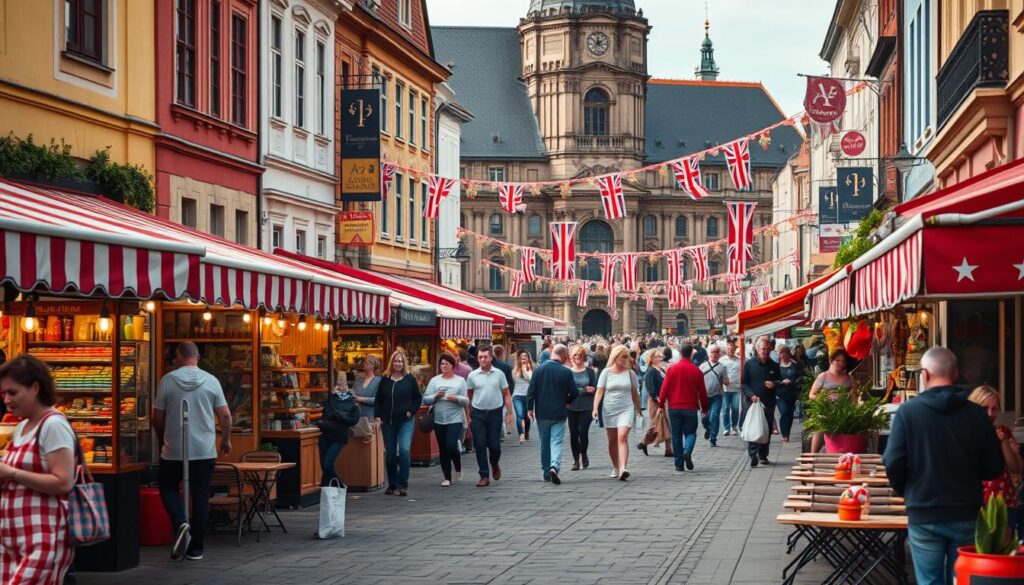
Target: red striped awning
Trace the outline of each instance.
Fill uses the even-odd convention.
[[[490,339],[492,321],[486,319],[466,318],[440,317],[440,330],[439,334],[442,339]]]
[[[543,331],[544,323],[540,321],[531,319],[524,319],[516,318],[514,324],[515,332],[523,334],[541,334]]]
[[[917,295],[921,288],[922,277],[922,233],[918,231],[888,252],[854,272],[853,279],[855,285],[854,304],[854,314],[858,315],[890,308]],[[844,280],[845,286],[849,288],[849,280]]]
[[[366,323],[388,324],[390,316],[390,301],[388,296],[327,284],[314,283],[312,285],[312,293],[311,298],[314,306],[319,307],[319,313],[327,318]]]
[[[829,287],[811,297],[810,317],[812,322],[821,322],[848,318],[850,314],[850,280],[844,276]]]

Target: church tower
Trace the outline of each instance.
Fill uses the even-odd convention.
[[[719,73],[719,69],[716,64],[714,58],[714,51],[712,42],[709,37],[709,31],[710,25],[709,20],[705,20],[705,37],[701,47],[701,63],[699,67],[695,69],[696,79],[706,81],[716,81]]]
[[[647,40],[650,28],[641,11],[636,10],[633,0],[532,0],[527,15],[519,24],[522,55],[522,74],[550,162],[552,179],[568,178],[590,169],[626,170],[640,166],[644,158],[644,120],[647,73]]]

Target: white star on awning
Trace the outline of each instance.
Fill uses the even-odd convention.
[[[973,276],[973,272],[979,265],[969,265],[965,256],[962,261],[961,265],[952,267],[958,274],[957,282],[959,282],[966,278],[974,282],[976,282]]]
[[[1017,269],[1018,269],[1019,273],[1018,280],[1020,280],[1024,279],[1024,261],[1023,261],[1019,264],[1014,264],[1013,267]]]

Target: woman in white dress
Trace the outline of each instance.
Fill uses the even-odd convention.
[[[631,475],[627,469],[629,451],[628,436],[638,417],[642,416],[640,397],[638,392],[639,384],[636,374],[630,367],[630,359],[628,349],[623,345],[614,345],[608,357],[608,367],[601,372],[595,397],[595,405],[592,415],[594,419],[599,419],[599,415],[607,432],[609,453],[613,467],[611,477],[624,481]]]

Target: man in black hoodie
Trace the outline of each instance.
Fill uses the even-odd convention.
[[[884,459],[887,475],[895,491],[904,497],[909,521],[909,540],[917,581],[921,585],[951,584],[958,547],[973,544],[977,514],[983,502],[981,481],[994,479],[1002,473],[1005,463],[998,440],[984,408],[968,401],[969,391],[953,385],[958,376],[956,357],[945,347],[933,347],[921,358],[925,392],[901,406],[894,417]]]

